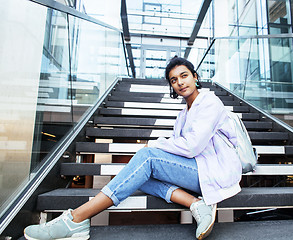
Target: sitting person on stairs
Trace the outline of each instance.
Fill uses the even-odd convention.
[[[165,199],[168,203],[172,202],[177,203],[189,208],[197,223],[196,234],[196,239],[202,239],[208,236],[212,229],[216,216],[216,207],[217,203],[236,194],[241,190],[239,183],[241,179],[242,169],[240,161],[234,149],[230,147],[215,133],[219,130],[229,137],[230,141],[235,142],[235,133],[229,122],[225,108],[220,99],[212,91],[197,91],[201,87],[193,65],[185,59],[176,56],[169,61],[164,74],[170,86],[170,95],[174,98],[181,96],[185,99],[186,107],[179,114],[175,123],[172,136],[168,139],[164,138],[149,141],[145,148],[138,151],[124,168],[91,200],[74,210],[67,210],[59,217],[45,224],[28,226],[24,232],[25,238],[30,240],[37,239],[88,239],[90,230],[89,218],[99,213],[113,205],[117,205],[137,190]],[[201,197],[196,197],[186,192],[185,189],[192,191]]]

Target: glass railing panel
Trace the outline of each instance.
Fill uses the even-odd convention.
[[[71,51],[71,63],[72,85],[72,105],[74,113],[73,123],[77,123],[87,109],[91,107],[104,92],[103,80],[105,79],[105,46],[106,42],[105,35],[105,28],[75,17],[69,16]]]
[[[28,1],[8,1],[0,0],[0,13],[1,17],[0,26],[1,35],[0,42],[0,94],[1,98],[0,105],[0,217],[5,208],[9,205],[17,193],[17,191],[22,189],[30,173],[31,160],[34,134],[39,84],[40,69],[42,56],[47,9]]]
[[[212,81],[216,82],[229,89],[235,94],[264,110],[271,114],[278,115],[282,120],[291,119],[293,112],[293,91],[292,50],[292,37],[288,37],[268,36],[270,37],[228,38],[216,39],[208,52],[205,56],[198,70],[200,75],[210,77]],[[214,64],[209,60],[212,58],[214,59]]]
[[[41,161],[50,151],[64,136],[72,126],[71,92],[70,63],[68,33],[68,23],[67,14],[54,10],[48,8],[47,13],[44,41],[42,60],[40,75],[35,127],[31,171],[34,171]]]
[[[104,92],[111,85],[114,79],[118,76],[122,76],[123,74],[123,69],[125,69],[125,62],[124,57],[123,48],[121,40],[121,33],[118,32],[110,29],[106,29],[105,36],[105,65],[104,63],[105,71],[105,75],[104,84],[105,88]],[[122,66],[120,64],[123,62]]]
[[[0,11],[2,19],[0,26],[1,34],[0,83],[1,100],[0,117],[0,217],[13,201],[12,201],[39,172],[40,167],[48,161],[50,155],[69,133],[73,133],[77,124],[81,120],[115,80],[118,76],[127,76],[127,71],[121,32],[98,22],[83,20],[72,15],[37,4],[31,1],[24,1],[12,0],[8,2],[0,0]]]
[[[118,76],[126,75],[125,67],[126,68],[122,42],[121,39],[121,33],[114,30],[104,28],[93,23],[70,16],[69,17],[70,34],[72,46],[71,49],[71,63],[72,85],[73,89],[71,93],[72,94],[73,116],[73,122],[77,123],[83,114],[95,104],[98,98],[102,96],[109,87]],[[78,44],[78,46],[74,48],[74,44]]]

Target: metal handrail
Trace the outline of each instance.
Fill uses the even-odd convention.
[[[199,63],[197,69],[196,67],[196,71],[197,71],[204,60],[206,56],[210,50],[213,45],[215,41],[215,39],[213,39],[210,45],[205,52],[203,57]]]
[[[214,38],[215,40],[220,39],[262,39],[279,38],[293,38],[293,33],[289,33],[287,34],[282,34],[266,35],[254,35],[242,36],[238,36],[222,37],[218,37]]]
[[[86,14],[80,12],[70,7],[64,5],[58,2],[51,0],[30,0],[28,1],[34,2],[41,5],[57,10],[68,14],[95,24],[120,32],[122,32],[122,30],[112,26],[99,20],[89,16]]]

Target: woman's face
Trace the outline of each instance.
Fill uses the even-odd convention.
[[[176,66],[170,71],[169,76],[169,80],[174,90],[178,95],[184,97],[186,101],[187,100],[189,99],[189,100],[193,101],[199,93],[197,89],[195,84],[197,80],[197,77],[193,75],[189,69],[184,65],[178,65],[180,66]]]

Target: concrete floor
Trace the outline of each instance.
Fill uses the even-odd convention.
[[[229,223],[216,223],[212,232],[207,239],[212,240],[278,240],[282,239],[286,240],[293,239],[293,220],[282,220],[278,221],[245,222]],[[112,240],[116,239],[123,240],[127,240],[131,239],[136,240],[167,240],[171,239],[186,240],[195,240],[195,225],[140,225],[138,226],[125,226],[93,227],[91,229],[91,239],[98,240]]]

